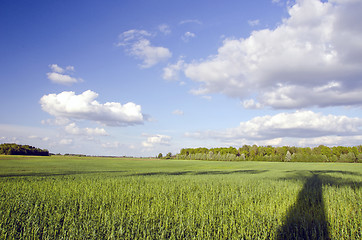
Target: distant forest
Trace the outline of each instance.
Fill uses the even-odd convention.
[[[20,145],[13,143],[3,143],[5,144],[0,144],[0,154],[11,155],[29,155],[44,156],[48,156],[50,155],[48,150],[44,149],[36,148],[32,146],[26,145]]]
[[[285,146],[281,147],[249,145],[245,145],[238,149],[233,147],[223,148],[187,148],[181,149],[180,153],[176,155],[175,159],[196,160],[227,161],[264,161],[287,162],[353,162],[357,163],[358,162],[362,163],[362,145],[351,147],[335,146],[337,147],[329,147],[322,145],[313,148],[307,147],[295,147]]]

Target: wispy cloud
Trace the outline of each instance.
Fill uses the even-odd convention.
[[[185,32],[183,36],[181,37],[184,42],[188,42],[191,38],[197,37],[195,36],[197,35],[191,32]]]
[[[170,34],[171,32],[171,31],[170,27],[166,24],[162,24],[158,26],[160,32],[161,32],[166,35]]]
[[[158,46],[153,46],[148,38],[152,36],[148,31],[134,29],[126,31],[119,35],[120,42],[116,45],[125,47],[127,52],[132,56],[143,61],[141,65],[142,68],[149,68],[157,64],[170,58],[172,55],[171,51],[167,48]],[[161,28],[165,31],[167,31],[166,27]]]
[[[181,116],[185,114],[184,113],[182,110],[178,109],[177,109],[173,111],[172,114]]]
[[[192,23],[202,25],[202,22],[200,20],[194,19],[185,19],[187,20],[183,20],[179,22],[180,25]]]
[[[259,25],[260,21],[259,19],[254,19],[256,20],[248,20],[248,24],[251,26],[255,26]]]

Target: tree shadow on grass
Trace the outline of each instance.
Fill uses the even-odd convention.
[[[127,171],[66,171],[57,173],[51,172],[24,172],[5,174],[0,174],[0,178],[29,177],[45,177],[66,176],[76,175],[89,174],[95,174],[118,173],[124,173],[120,176],[126,177],[127,176],[167,176],[190,175],[218,175],[235,174],[239,173],[240,174],[257,174],[266,172],[269,170],[238,170],[234,171],[188,171],[166,172],[149,172],[139,173],[127,174]]]
[[[130,176],[162,176],[185,175],[219,175],[238,174],[258,174],[263,173],[269,171],[267,170],[236,170],[234,171],[189,171],[169,172],[153,172],[137,173],[129,175]]]
[[[23,172],[6,174],[2,174],[1,173],[0,178],[13,177],[44,177],[63,176],[67,176],[85,174],[112,173],[123,173],[126,171],[66,171],[62,172],[56,173],[52,172]]]
[[[337,171],[312,171],[312,176],[308,177],[304,175],[298,174],[296,176],[289,178],[283,178],[290,180],[301,180],[305,181],[303,188],[299,193],[296,202],[288,211],[282,227],[277,231],[277,239],[330,239],[328,228],[328,223],[324,205],[322,185],[342,187],[340,186],[348,186],[355,190],[361,187],[361,182],[352,181],[342,178],[329,176],[328,173],[340,173],[346,175],[359,175],[358,173]]]

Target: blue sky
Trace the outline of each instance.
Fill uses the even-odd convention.
[[[78,153],[96,155],[154,156],[159,153],[176,152],[185,147],[214,147],[229,146],[240,147],[245,144],[310,146],[359,145],[362,141],[362,28],[359,23],[362,0],[332,0],[328,1],[308,0],[286,1],[279,0],[251,1],[152,1],[4,1],[0,2],[0,98],[2,111],[0,121],[0,143],[13,142],[49,149],[52,153]]]

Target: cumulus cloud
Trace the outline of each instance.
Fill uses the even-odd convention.
[[[259,109],[263,107],[262,104],[261,104],[257,102],[256,103],[254,99],[246,99],[248,100],[244,100],[242,103],[243,107],[247,109]]]
[[[155,146],[156,145],[170,145],[171,137],[166,135],[157,134],[157,135],[148,136],[146,141],[143,141],[142,144],[144,147],[151,148]]]
[[[96,136],[108,136],[108,134],[105,130],[104,128],[87,128],[89,127],[83,128],[79,128],[75,123],[71,123],[67,125],[64,128],[67,133],[75,135]]]
[[[147,38],[153,35],[144,30],[137,30],[133,29],[122,33],[119,36],[120,41],[116,46],[124,46],[129,54],[134,57],[143,61],[141,65],[142,68],[148,68],[168,59],[173,55],[170,50],[164,47],[155,46],[151,45],[151,43]]]
[[[75,78],[69,75],[74,72],[74,67],[72,66],[67,66],[65,69],[55,64],[48,65],[52,71],[52,72],[47,73],[47,75],[48,79],[52,81],[54,83],[66,85],[71,85],[74,83],[81,82],[82,80],[83,79],[77,78]]]
[[[185,65],[184,61],[183,59],[179,59],[176,64],[168,64],[168,66],[163,69],[163,79],[172,81],[173,80],[178,80],[180,72],[184,69]]]
[[[144,121],[144,117],[141,111],[141,106],[131,102],[122,105],[121,103],[115,102],[107,102],[102,104],[95,100],[98,96],[98,93],[88,90],[78,95],[71,91],[65,91],[58,94],[53,94],[45,95],[40,99],[40,103],[43,110],[56,118],[86,120],[91,120],[110,126],[125,126],[138,124],[142,124]]]
[[[329,115],[324,115],[320,113],[316,113],[311,111],[297,111],[293,113],[280,113],[272,116],[268,115],[260,117],[256,117],[248,121],[239,123],[239,126],[221,131],[210,131],[187,133],[186,135],[190,137],[205,138],[216,138],[228,141],[238,140],[251,141],[257,140],[260,141],[269,141],[271,140],[281,142],[285,138],[305,139],[320,138],[334,136],[342,136],[346,137],[357,136],[362,137],[362,118],[350,118],[345,116]]]
[[[153,66],[162,61],[166,60],[172,56],[171,52],[166,48],[162,47],[159,47],[151,46],[150,41],[146,39],[143,39],[137,42],[138,43],[133,44],[130,50],[131,55],[143,60],[143,64],[140,66],[143,68],[148,68]]]
[[[186,65],[184,72],[187,77],[200,83],[200,87],[191,91],[195,94],[221,93],[226,95],[244,100],[254,96],[261,105],[276,108],[300,108],[314,106],[322,107],[344,105],[344,106],[361,105],[362,101],[362,57],[362,25],[358,24],[362,10],[362,2],[354,0],[348,1],[341,1],[297,0],[293,6],[288,7],[289,18],[283,19],[281,24],[274,29],[265,29],[252,32],[249,37],[240,39],[225,39],[217,54],[209,57],[205,60],[195,61]]]
[[[64,71],[64,69],[60,67],[56,64],[52,64],[49,66],[53,72],[59,73],[63,73]]]

